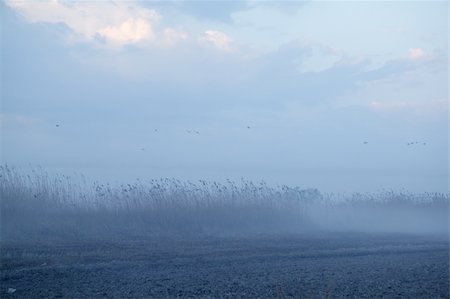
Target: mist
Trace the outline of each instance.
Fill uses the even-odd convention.
[[[377,193],[362,193],[344,194],[322,193],[317,189],[286,186],[271,186],[264,182],[255,182],[244,180],[221,183],[203,180],[192,182],[170,178],[153,180],[142,180],[116,185],[99,183],[82,176],[50,175],[41,168],[32,169],[28,172],[21,172],[4,164],[1,168],[1,183],[2,241],[23,241],[74,240],[87,238],[106,239],[125,235],[146,238],[164,235],[218,236],[230,235],[311,234],[318,232],[401,233],[421,235],[448,235],[449,193],[414,193],[385,190]]]
[[[6,0],[0,2],[0,298],[449,298],[449,288],[449,191],[448,4],[444,1],[349,1],[114,1],[28,1]]]
[[[69,6],[67,19],[54,23],[52,11],[7,2],[1,4],[2,35],[2,108],[0,117],[2,134],[1,163],[20,168],[41,166],[49,172],[71,175],[75,172],[99,181],[121,183],[147,178],[173,177],[185,181],[209,180],[223,182],[227,179],[261,181],[273,184],[316,188],[324,192],[378,192],[383,189],[448,193],[448,107],[447,84],[447,20],[442,3],[425,4],[389,3],[384,9],[375,3],[349,4],[316,3],[239,5],[217,4],[230,14],[230,19],[210,17],[205,19],[205,12],[217,15],[206,5],[200,10],[196,5],[132,3],[133,11],[122,5],[78,6],[87,11],[118,11],[132,18],[136,12],[166,14],[157,21],[149,19],[148,24],[155,34],[137,42],[96,39],[84,31],[102,29],[83,26],[84,18]],[[367,18],[348,17],[348,9],[357,10]],[[119,22],[112,13],[101,22]],[[169,44],[164,32],[180,38]],[[60,4],[52,8],[65,11],[66,5]],[[332,16],[324,13],[331,9],[340,12]],[[333,31],[325,24],[340,24]],[[97,24],[93,13],[92,23]]]

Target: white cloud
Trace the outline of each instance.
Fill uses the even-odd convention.
[[[153,26],[161,17],[155,10],[144,8],[132,2],[65,2],[56,0],[50,1],[31,1],[9,0],[7,4],[25,18],[28,22],[35,23],[44,23],[63,24],[72,30],[78,39],[94,42],[98,42],[99,36],[105,43],[119,46],[151,40],[155,37]]]
[[[164,35],[164,40],[166,45],[171,46],[172,46],[184,40],[186,40],[189,38],[189,34],[186,32],[181,30],[177,30],[172,28],[166,28],[163,33]]]
[[[212,46],[220,50],[224,51],[229,52],[233,51],[232,44],[232,40],[229,36],[222,32],[214,30],[209,30],[205,31],[204,36],[199,40],[204,43]]]
[[[154,35],[152,31],[150,23],[143,19],[130,19],[117,26],[108,26],[98,31],[100,35],[113,43],[118,44],[123,44],[136,43],[140,41],[152,38]]]
[[[411,59],[415,60],[424,58],[426,55],[425,51],[420,48],[410,48],[408,52],[408,58]]]

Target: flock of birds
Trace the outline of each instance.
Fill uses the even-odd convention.
[[[196,130],[191,130],[187,129],[185,133],[192,134],[200,135],[200,132]],[[58,124],[54,125],[58,128],[60,127],[60,124]],[[155,128],[154,131],[156,134],[158,131],[158,129]],[[250,126],[246,126],[247,129],[251,129],[251,127]],[[141,151],[145,151],[145,148],[141,148]]]
[[[186,130],[186,133],[191,134],[191,133],[194,134],[200,135],[200,132],[196,130]],[[58,124],[54,125],[58,128],[60,127],[60,124]],[[154,129],[154,132],[158,132],[158,129]],[[245,128],[249,129],[252,127],[248,126]]]
[[[409,146],[422,144],[424,146],[428,144],[425,142],[412,141],[410,142],[409,142],[405,145]],[[364,141],[363,144],[368,144],[368,141]]]
[[[412,145],[416,145],[420,143],[417,141],[414,142],[408,142],[407,144],[408,146]],[[426,145],[426,142],[422,142],[422,145]]]
[[[408,146],[410,146],[422,144],[424,146],[428,144],[426,142],[412,141],[411,141],[406,144]],[[191,130],[187,129],[185,133],[192,134],[200,135],[200,132],[196,130]],[[367,141],[363,141],[363,144],[366,145],[370,142]],[[61,126],[58,124],[56,124],[56,127],[58,128]],[[251,127],[250,126],[246,126],[247,129],[251,129]],[[154,129],[154,132],[158,132],[158,129]],[[146,148],[141,148],[142,151],[146,150],[144,149]]]

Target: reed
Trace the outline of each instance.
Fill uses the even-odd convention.
[[[243,179],[237,182],[228,180],[224,183],[201,180],[197,182],[182,181],[172,178],[137,180],[130,184],[112,185],[89,181],[83,176],[50,175],[41,168],[34,168],[27,171],[21,171],[3,164],[0,169],[1,240],[30,240],[36,238],[66,238],[144,236],[167,234],[303,233],[318,230],[355,230],[359,228],[384,227],[381,223],[386,222],[399,231],[411,228],[423,232],[414,223],[421,225],[426,231],[448,229],[449,194],[433,193],[416,194],[402,191],[385,190],[375,194],[322,194],[318,190],[284,186],[270,186],[264,182],[254,182]]]

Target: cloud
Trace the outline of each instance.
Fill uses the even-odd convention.
[[[414,60],[419,59],[426,57],[426,55],[425,51],[420,48],[410,48],[408,52],[408,56],[407,57]]]
[[[134,44],[143,41],[152,40],[155,36],[153,28],[155,23],[162,17],[155,10],[144,8],[132,2],[64,2],[56,0],[52,1],[31,1],[9,0],[6,4],[24,17],[28,22],[35,23],[43,23],[62,24],[68,27],[74,33],[75,39],[99,43],[99,41],[116,46],[121,46],[129,44]]]
[[[130,19],[117,26],[108,26],[98,31],[98,34],[114,44],[127,44],[136,43],[143,40],[150,39],[154,36],[151,27],[150,23],[143,19]]]
[[[232,44],[232,40],[229,36],[222,32],[214,30],[206,30],[203,37],[199,40],[204,43],[212,46],[220,50],[224,51],[229,52],[233,51]]]
[[[401,57],[388,60],[380,66],[367,72],[360,77],[366,81],[374,81],[400,75],[406,74],[420,69],[423,71],[431,71],[435,72],[440,71],[447,71],[447,59],[446,54],[439,51],[436,51],[428,53],[419,48],[410,48],[406,56],[405,54]]]
[[[169,46],[173,46],[180,42],[188,39],[190,35],[186,32],[181,30],[177,30],[172,28],[165,28],[163,32],[165,44]]]
[[[70,43],[85,42],[90,42],[99,47],[120,48],[127,45],[133,45],[171,47],[189,39],[191,35],[186,31],[169,27],[163,27],[160,23],[162,17],[156,10],[145,7],[133,2],[120,2],[116,1],[102,2],[67,2],[56,0],[48,1],[7,0],[6,4],[30,23],[46,23],[63,25],[70,29],[71,33],[68,39]],[[221,31],[207,30],[199,39],[201,45],[207,45],[226,52],[232,52],[232,39]]]

